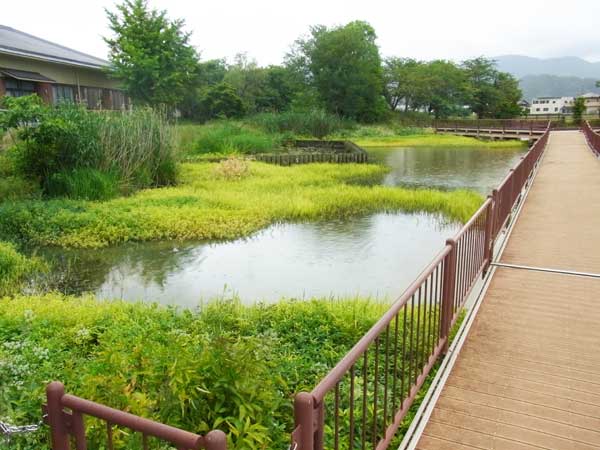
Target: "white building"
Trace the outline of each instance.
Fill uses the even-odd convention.
[[[569,114],[572,112],[572,108],[574,101],[574,97],[541,97],[533,99],[530,108],[530,115],[544,115],[565,114]]]

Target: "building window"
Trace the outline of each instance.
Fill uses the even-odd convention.
[[[558,107],[556,107],[554,109],[556,113],[558,111]]]
[[[34,82],[18,80],[10,78],[5,78],[5,84],[6,96],[19,97],[35,94],[35,84]]]
[[[102,89],[98,88],[84,87],[82,90],[82,102],[86,104],[89,109],[102,109]]]
[[[534,109],[538,112],[540,111],[540,108],[538,108]]]
[[[73,86],[63,85],[53,85],[53,100],[54,104],[69,103],[73,103],[75,100],[75,94]]]
[[[543,108],[543,111],[547,112],[548,110],[548,108]]]

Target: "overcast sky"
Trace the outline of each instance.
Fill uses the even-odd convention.
[[[600,61],[600,0],[497,0],[493,1],[483,0],[302,0],[298,1],[270,0],[201,1],[197,0],[149,0],[152,7],[167,10],[170,18],[185,18],[187,30],[192,32],[192,43],[201,53],[203,59],[226,57],[230,59],[237,53],[245,52],[263,65],[280,63],[291,43],[315,24],[335,25],[358,19],[370,22],[376,30],[382,55],[393,55],[426,59],[440,58],[458,60],[483,55],[521,54],[538,57],[579,56],[592,61]],[[109,34],[104,8],[114,9],[115,0],[35,0],[27,2],[10,2],[2,8],[0,23],[96,56],[107,58],[107,49],[101,37]]]

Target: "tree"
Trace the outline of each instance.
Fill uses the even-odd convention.
[[[513,117],[520,114],[518,103],[522,96],[517,80],[510,74],[498,71],[494,61],[483,57],[479,57],[471,60],[464,61],[462,65],[469,84],[468,103],[471,109],[478,117],[505,118]]]
[[[384,89],[384,95],[389,106],[392,111],[398,109],[399,105],[403,102],[405,111],[409,110],[412,101],[419,89],[419,81],[421,81],[418,75],[419,68],[424,64],[413,59],[408,58],[390,57],[385,60],[383,67]]]
[[[189,43],[190,34],[183,31],[184,20],[168,20],[165,11],[150,10],[146,0],[126,0],[121,4],[116,6],[117,12],[106,11],[113,37],[104,39],[110,50],[111,74],[122,81],[124,87],[130,97],[136,102],[155,106],[160,105],[175,107],[183,98],[197,79],[198,73],[198,54]]]
[[[374,30],[367,22],[355,21],[346,25],[329,29],[324,26],[312,27],[309,38],[297,40],[295,46],[287,58],[287,64],[295,69],[304,78],[305,82],[315,87],[327,110],[332,113],[363,121],[373,121],[378,119],[385,110],[385,101],[383,97],[383,77],[379,50],[376,44],[376,35]]]
[[[581,124],[583,116],[586,110],[585,100],[583,97],[579,97],[575,99],[573,106],[573,119],[574,123],[578,125]]]
[[[240,54],[235,57],[235,62],[228,69],[225,79],[235,90],[244,103],[246,110],[250,113],[265,111],[281,111],[287,108],[293,99],[293,89],[292,76],[287,68],[279,66],[259,67],[255,61],[250,59],[244,54]]]

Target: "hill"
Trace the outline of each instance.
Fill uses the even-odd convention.
[[[595,86],[596,81],[600,79],[600,62],[590,62],[578,57],[565,57],[544,59],[520,55],[503,55],[493,58],[497,63],[498,69],[512,74],[520,80],[520,86],[523,92],[523,98],[530,100],[535,97],[546,96],[575,96],[590,92],[600,92]]]
[[[550,75],[600,79],[600,62],[590,62],[578,57],[573,57],[569,56],[565,57],[544,59],[518,55],[505,55],[492,58],[497,62],[498,69],[502,71],[508,72],[519,78],[529,75]]]

